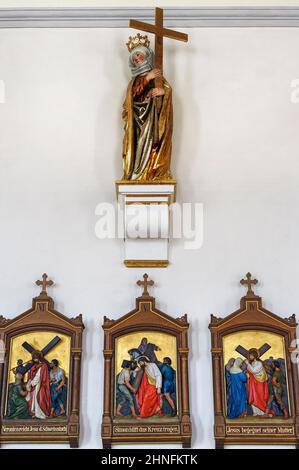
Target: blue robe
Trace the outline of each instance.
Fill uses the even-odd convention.
[[[175,392],[175,380],[176,374],[174,369],[169,365],[164,363],[160,368],[160,369],[162,376],[162,393],[170,393],[170,394]]]
[[[238,417],[245,411],[247,411],[247,392],[246,387],[247,377],[244,371],[236,374],[229,374],[230,378],[230,396],[227,405],[227,416],[232,419]]]
[[[65,383],[63,387],[62,387],[56,392],[56,388],[60,385],[64,375],[64,371],[59,367],[56,372],[50,371],[50,379],[55,381],[54,383],[50,383],[51,404],[51,408],[54,409],[54,416],[58,415],[61,411],[60,405],[63,405],[66,411],[67,399],[67,392],[66,377],[65,379]]]

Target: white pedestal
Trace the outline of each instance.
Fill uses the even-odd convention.
[[[175,201],[176,191],[176,181],[172,180],[160,182],[144,183],[133,181],[125,181],[121,180],[116,182],[117,198],[122,207],[124,216],[124,264],[128,267],[166,267],[169,263],[168,255],[169,233],[169,205]]]

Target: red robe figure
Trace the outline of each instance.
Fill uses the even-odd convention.
[[[142,379],[140,385],[136,394],[136,399],[139,410],[139,415],[141,418],[145,418],[153,416],[154,414],[158,414],[162,417],[161,405],[162,407],[162,398],[161,394],[162,380],[162,376],[160,371],[157,365],[150,362],[148,358],[144,357],[140,357],[138,361],[139,365],[143,371]]]
[[[29,392],[25,399],[28,401],[28,410],[31,416],[40,419],[45,419],[49,417],[51,412],[51,406],[50,383],[48,366],[46,362],[42,362],[42,354],[38,351],[33,351],[32,356],[33,364],[28,373],[28,381],[26,385],[27,391]]]
[[[249,360],[246,360],[247,368],[246,374],[248,375],[248,402],[251,406],[253,411],[253,416],[264,415],[267,408],[267,403],[269,394],[268,391],[267,374],[262,362],[259,359],[258,351],[255,349],[249,349]]]

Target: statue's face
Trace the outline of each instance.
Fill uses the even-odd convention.
[[[133,62],[135,66],[141,65],[145,60],[145,56],[142,52],[138,52],[138,50],[133,56]]]

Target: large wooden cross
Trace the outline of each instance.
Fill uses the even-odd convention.
[[[249,358],[249,351],[245,348],[242,346],[240,345],[235,348],[235,349],[237,352],[247,359]],[[259,356],[260,357],[266,353],[271,347],[268,343],[264,343],[261,347],[257,349]]]
[[[59,336],[55,336],[41,351],[42,355],[44,356],[50,352],[56,345],[56,344],[60,343],[61,339]],[[37,349],[30,344],[26,342],[28,341],[24,341],[23,345],[22,343],[23,348],[31,354]]]
[[[41,351],[43,358],[61,341],[61,338],[59,336],[55,336]],[[31,354],[36,350],[31,344],[26,341],[23,344],[22,342],[22,346],[28,353]],[[24,365],[25,365],[32,361],[29,361],[23,364]],[[10,370],[15,371],[16,369],[15,367]]]
[[[49,353],[61,340],[62,339],[58,336],[55,336],[41,351],[43,357]],[[33,347],[33,346],[26,341],[22,344],[22,345],[25,350],[31,354],[37,349]]]
[[[59,343],[60,343],[61,339],[59,336],[55,336],[41,351],[43,358]],[[34,353],[32,352],[37,350],[33,347],[32,344],[28,343],[28,341],[24,341],[24,342],[22,345],[25,350],[30,354]],[[23,366],[24,366],[30,362],[32,361],[28,361],[23,364]],[[15,371],[16,369],[16,367],[14,367],[10,370]]]
[[[154,34],[155,36],[155,68],[160,69],[163,73],[163,38],[166,37],[186,42],[188,42],[188,35],[184,33],[178,32],[170,29],[164,28],[163,19],[163,9],[159,8],[155,8],[155,25],[135,20],[130,20],[130,27],[136,29]],[[162,77],[157,77],[155,80],[155,87],[162,87]]]

